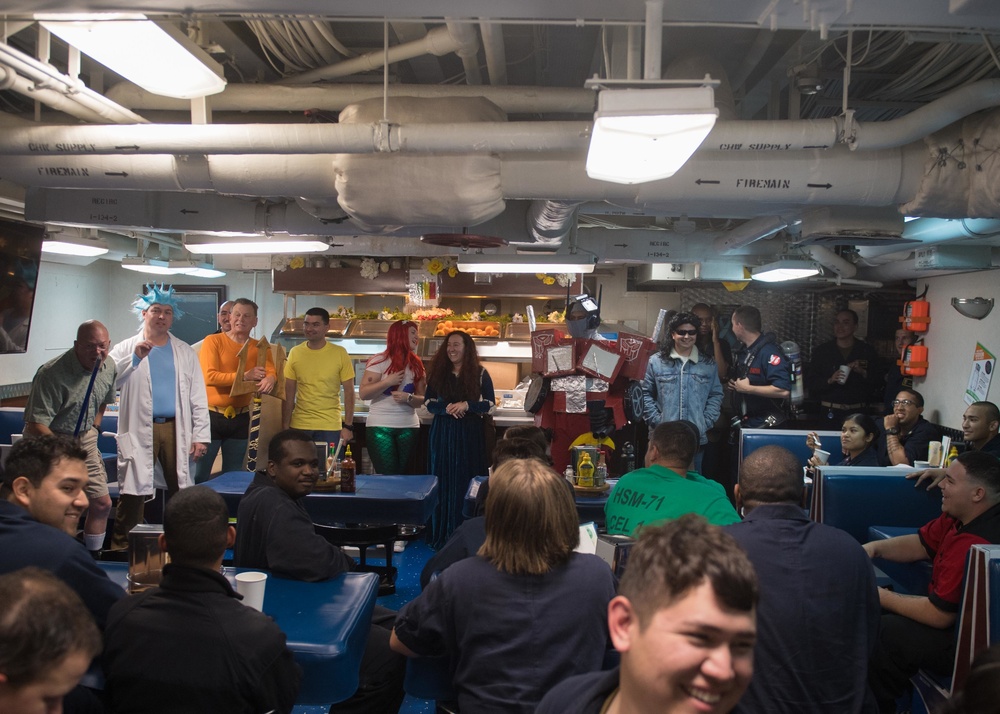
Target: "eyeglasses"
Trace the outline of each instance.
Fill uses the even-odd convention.
[[[918,406],[916,402],[912,400],[907,399],[899,400],[897,399],[892,402],[892,406]]]
[[[681,336],[694,336],[698,334],[698,330],[693,329],[691,330],[674,330],[674,334]]]

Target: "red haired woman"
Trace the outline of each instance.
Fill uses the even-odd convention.
[[[382,474],[403,474],[419,432],[419,420],[414,411],[423,403],[426,383],[423,363],[415,353],[418,343],[416,323],[409,321],[398,321],[391,325],[387,334],[387,349],[371,357],[366,364],[359,391],[360,399],[371,400],[366,428],[367,447],[375,472]]]
[[[495,402],[494,388],[490,375],[480,364],[474,342],[464,331],[450,332],[430,363],[426,396],[427,409],[434,415],[429,434],[430,470],[439,480],[439,503],[433,522],[431,546],[438,549],[446,542],[461,520],[462,506],[469,482],[475,475],[485,475],[487,470],[483,415],[488,414]]]

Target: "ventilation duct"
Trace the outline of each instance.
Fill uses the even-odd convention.
[[[902,236],[905,223],[902,215],[893,206],[879,207],[862,207],[825,207],[805,213],[802,218],[801,229],[801,243],[809,245],[874,245],[908,243]]]
[[[410,225],[477,225],[501,213],[505,207],[500,184],[500,160],[496,156],[482,153],[447,156],[408,156],[337,154],[332,157],[338,200],[342,209],[369,230],[377,226]],[[390,107],[394,121],[438,125],[446,135],[448,123],[504,122],[507,115],[487,100],[466,98],[433,100],[402,97],[394,100]],[[346,108],[340,115],[341,126],[370,125],[382,119],[383,103],[378,100],[367,100]]]

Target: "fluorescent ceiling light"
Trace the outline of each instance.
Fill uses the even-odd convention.
[[[226,273],[215,268],[211,263],[188,260],[170,260],[168,266],[170,269],[175,270],[179,273],[194,277],[205,278],[217,278],[224,277]]]
[[[184,99],[201,97],[221,92],[226,86],[222,67],[175,26],[168,23],[154,23],[139,13],[83,15],[36,14],[36,18],[45,29],[126,79],[155,94]]]
[[[675,174],[699,147],[713,127],[719,112],[714,105],[714,90],[710,87],[684,87],[645,89],[603,89],[599,91],[597,108],[586,164],[587,175],[595,179],[624,184],[640,183],[667,178]]]
[[[250,254],[303,253],[324,252],[329,248],[329,244],[326,240],[312,239],[294,239],[287,237],[277,240],[261,236],[254,240],[243,239],[237,240],[221,240],[214,236],[195,236],[187,235],[184,240],[184,246],[189,252],[197,254]]]
[[[502,273],[521,273],[533,274],[538,273],[561,274],[566,273],[570,274],[589,273],[594,272],[596,259],[593,255],[553,255],[549,256],[539,255],[495,255],[473,254],[459,257],[457,267],[460,272],[504,274]]]
[[[810,277],[821,273],[821,268],[816,262],[798,259],[787,259],[752,268],[752,279],[764,282],[782,282]]]
[[[46,253],[86,257],[96,257],[109,253],[109,246],[102,240],[96,240],[85,238],[79,238],[72,241],[67,241],[47,239],[43,241],[41,250]]]
[[[175,268],[171,268],[167,260],[155,259],[141,257],[127,256],[122,259],[121,264],[123,268],[128,270],[150,274],[159,275],[174,275],[182,273],[183,271]]]

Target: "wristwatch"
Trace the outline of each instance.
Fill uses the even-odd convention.
[[[886,435],[898,436],[900,433],[900,431],[898,427],[891,427],[885,430]]]
[[[353,425],[345,423],[342,423],[342,429],[346,429],[352,432],[354,431],[354,429]]]

